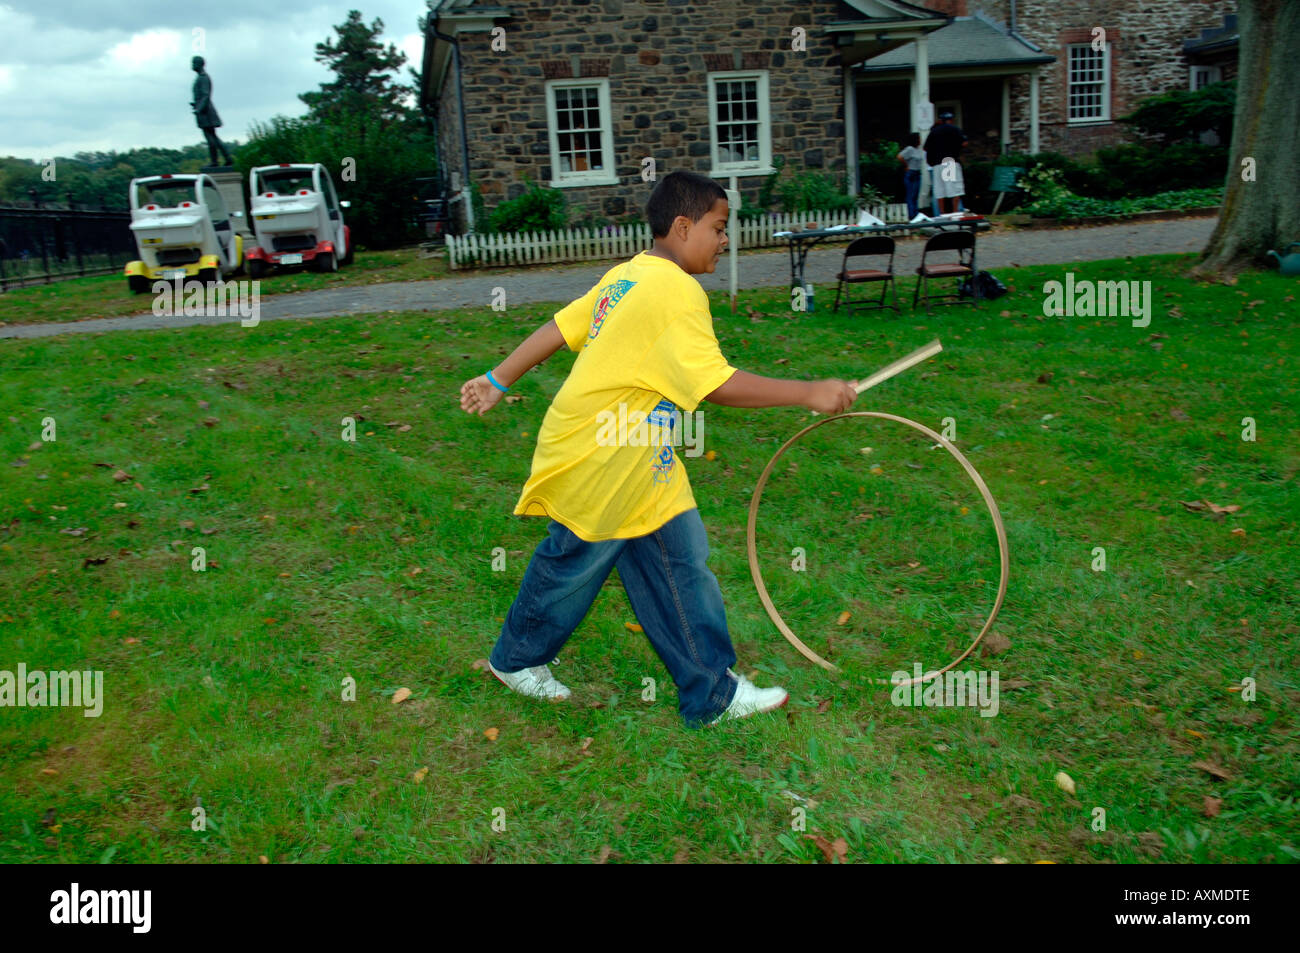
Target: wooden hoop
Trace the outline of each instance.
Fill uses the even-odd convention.
[[[747,552],[752,576],[761,601],[770,618],[785,637],[804,657],[829,671],[838,672],[838,667],[824,659],[805,645],[789,628],[772,602],[762,578],[756,553],[756,526],[758,509],[764,487],[776,463],[792,445],[810,431],[833,421],[854,417],[871,417],[899,422],[923,433],[943,446],[961,465],[974,482],[989,509],[997,535],[1000,559],[1000,579],[997,595],[990,614],[972,643],[963,653],[942,669],[897,682],[887,679],[873,679],[878,684],[905,686],[935,678],[953,668],[970,655],[990,629],[1003,602],[1008,586],[1009,560],[1006,530],[998,508],[985,482],[963,454],[942,436],[925,426],[909,419],[881,412],[851,412],[816,421],[791,437],[773,456],[759,478],[750,503],[747,527]]]

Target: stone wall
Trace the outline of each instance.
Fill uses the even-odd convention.
[[[756,69],[768,71],[772,156],[784,156],[789,171],[846,172],[846,152],[842,72],[833,43],[814,27],[844,15],[833,0],[787,3],[691,2],[687,0],[513,0],[507,7],[516,16],[495,22],[505,29],[506,52],[493,52],[490,32],[460,34],[471,183],[478,183],[488,210],[526,190],[524,176],[546,186],[552,177],[545,80],[572,77],[608,77],[612,117],[613,163],[618,185],[561,187],[572,221],[588,213],[615,221],[644,217],[644,206],[654,185],[640,179],[642,157],[654,156],[659,176],[681,168],[706,174],[711,170],[707,75],[710,71]],[[453,60],[439,98],[439,147],[447,171],[464,173]],[[798,25],[807,28],[807,52],[791,53],[791,29]],[[739,178],[740,190],[752,201],[763,183],[762,175]],[[464,213],[454,206],[463,228]]]
[[[1172,89],[1189,87],[1189,65],[1182,52],[1183,41],[1199,37],[1201,29],[1222,26],[1224,15],[1237,12],[1234,0],[1017,0],[1017,32],[1058,59],[1039,71],[1040,149],[1084,156],[1100,148],[1136,139],[1128,126],[1114,120],[1132,110],[1140,100]],[[1067,121],[1067,44],[1090,41],[1093,27],[1104,27],[1111,50],[1111,97],[1109,122],[1070,125]],[[1016,150],[1028,150],[1029,104],[1029,78],[1023,75],[1012,82],[1013,138]],[[971,0],[972,11],[979,9],[997,22],[1008,22],[1010,0]],[[1225,70],[1226,79],[1236,70]]]

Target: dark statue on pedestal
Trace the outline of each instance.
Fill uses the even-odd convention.
[[[218,149],[225,156],[225,166],[233,166],[229,151],[216,135],[215,129],[221,125],[221,120],[211,100],[211,80],[204,70],[205,59],[195,55],[192,60],[192,69],[198,74],[193,87],[193,99],[191,106],[194,111],[197,124],[203,131],[209,148],[211,165],[217,166]]]

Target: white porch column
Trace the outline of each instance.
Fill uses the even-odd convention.
[[[1004,154],[1009,150],[1010,142],[1010,109],[1011,95],[1010,91],[1011,77],[1003,77],[1002,86],[1002,93],[1000,143],[1000,151]]]
[[[842,97],[844,112],[847,180],[850,194],[856,196],[859,192],[859,184],[860,168],[858,158],[859,149],[858,134],[858,114],[856,102],[856,86],[853,75],[853,67],[851,65],[843,67],[844,93]]]
[[[1030,75],[1030,137],[1029,150],[1030,154],[1038,154],[1040,147],[1039,114],[1039,83],[1038,74],[1035,69]]]
[[[930,86],[928,68],[928,48],[926,35],[922,34],[915,42],[916,48],[916,61],[913,82],[914,97],[912,106],[913,110],[912,120],[916,125],[923,147],[933,120],[931,115],[928,123],[922,126],[918,117],[918,105],[930,102]],[[918,209],[926,209],[930,204],[931,189],[928,167],[923,163],[920,192],[918,196]]]

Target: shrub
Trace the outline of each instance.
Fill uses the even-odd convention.
[[[903,147],[901,144],[881,141],[874,144],[872,149],[862,152],[859,157],[860,179],[864,187],[869,186],[888,201],[903,201],[905,197],[903,181],[903,166],[898,162],[896,157]]]
[[[533,232],[565,229],[568,220],[564,197],[560,191],[543,187],[530,181],[525,173],[526,191],[514,199],[500,203],[491,213],[485,230],[492,233],[503,232]]]
[[[1177,89],[1145,99],[1129,114],[1119,118],[1120,122],[1128,123],[1147,135],[1159,137],[1165,143],[1193,141],[1204,131],[1215,131],[1221,142],[1231,142],[1236,93],[1235,80],[1211,84],[1196,91]]]
[[[1098,150],[1096,160],[1101,185],[1096,194],[1113,197],[1152,195],[1160,192],[1219,186],[1225,181],[1229,156],[1227,147],[1180,142],[1164,145],[1127,144]]]

